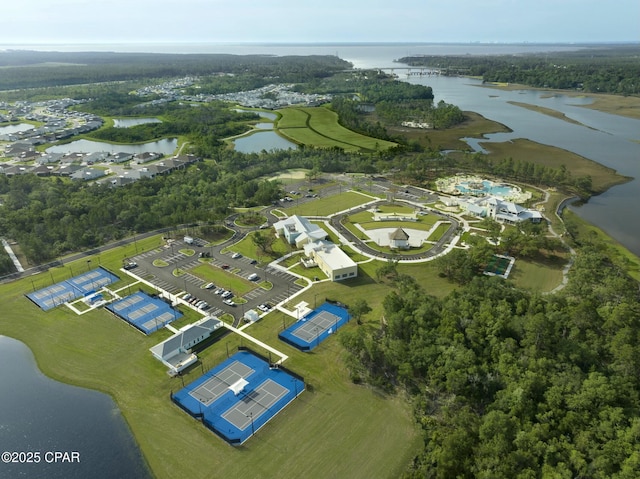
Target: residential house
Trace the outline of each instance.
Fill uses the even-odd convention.
[[[95,180],[100,177],[105,176],[106,172],[104,170],[95,168],[84,168],[79,170],[78,170],[71,174],[70,178],[74,180],[81,180],[86,181]]]
[[[135,163],[140,164],[146,163],[152,161],[154,161],[161,158],[162,155],[158,153],[152,152],[144,152],[134,155],[133,160]]]
[[[128,161],[130,161],[133,157],[133,155],[129,153],[123,152],[120,152],[112,154],[106,159],[108,162],[117,163],[122,163]]]

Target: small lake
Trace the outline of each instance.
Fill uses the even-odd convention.
[[[135,126],[144,124],[157,123],[161,123],[162,121],[156,118],[125,118],[121,119],[113,119],[115,128],[127,128]]]
[[[264,150],[267,151],[289,149],[297,149],[297,145],[282,137],[273,131],[258,131],[258,132],[238,138],[234,140],[235,150],[244,153],[258,153]]]
[[[131,433],[119,410],[110,397],[99,392],[71,386],[49,379],[39,371],[32,354],[25,344],[11,338],[0,336],[0,420],[0,452],[40,452],[40,463],[5,463],[5,454],[0,465],[0,476],[6,478],[86,479],[152,478],[150,473]],[[80,461],[73,463],[54,463],[46,452],[78,452]]]
[[[268,130],[273,129],[274,125],[273,123],[269,122],[261,122],[256,124],[255,123],[255,128],[263,130]]]
[[[124,152],[134,154],[148,152],[152,153],[154,152],[169,155],[173,154],[176,150],[179,142],[175,139],[165,139],[142,144],[113,144],[83,139],[74,141],[66,144],[56,145],[46,149],[47,153],[67,153],[80,152],[84,153],[107,152],[111,153]]]
[[[18,123],[20,124],[15,124],[4,126],[0,126],[0,135],[12,134],[14,133],[26,131],[34,129],[33,125],[25,123]]]

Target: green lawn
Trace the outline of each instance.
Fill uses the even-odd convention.
[[[317,107],[303,108],[291,107],[277,111],[282,115],[276,125],[279,132],[297,143],[323,148],[339,147],[347,151],[377,151],[386,150],[395,146],[395,143],[366,136],[345,128],[338,123],[338,114],[324,107]]]
[[[517,287],[542,292],[546,292],[550,291],[559,285],[562,280],[562,269],[566,262],[563,258],[553,262],[549,261],[533,261],[520,259],[516,259],[513,267],[510,273],[508,280],[513,282]]]
[[[246,330],[290,356],[286,366],[303,375],[309,389],[240,448],[231,447],[169,401],[169,392],[181,388],[181,378],[169,378],[163,365],[152,357],[147,349],[170,336],[170,331],[161,330],[148,337],[140,335],[122,321],[101,310],[77,316],[64,307],[44,313],[26,299],[23,294],[32,288],[31,278],[38,287],[51,283],[47,273],[0,286],[0,333],[23,341],[30,347],[44,373],[57,380],[106,392],[114,398],[136,438],[154,475],[159,478],[260,477],[264,478],[301,477],[395,478],[400,476],[421,447],[420,431],[405,399],[379,394],[367,387],[356,386],[350,382],[343,360],[344,353],[335,336],[330,338],[311,354],[302,353],[275,339],[285,317],[275,312]],[[382,299],[388,291],[388,286],[371,280],[366,267],[362,269],[363,276],[347,284],[320,283],[306,294],[311,302],[315,288],[322,288],[320,295],[351,301],[356,295],[374,303],[376,315],[368,314],[372,321],[378,321]],[[242,341],[232,333],[199,354],[206,370],[226,358],[226,347],[232,352]],[[119,269],[123,258],[133,255],[132,246],[101,255],[101,263],[113,270]],[[52,269],[50,275],[56,280],[69,278],[69,267]],[[185,384],[195,380],[201,373],[201,367],[195,367],[184,375]],[[86,260],[82,260],[75,265],[80,270]],[[344,328],[356,328],[357,324],[351,323]]]
[[[359,226],[365,230],[372,230],[384,228],[395,228],[412,229],[422,231],[429,231],[438,220],[434,215],[423,221],[420,220],[415,222],[409,221],[372,221],[359,223]]]
[[[222,287],[229,290],[238,295],[243,295],[251,291],[257,287],[255,283],[244,279],[242,277],[219,268],[207,264],[203,264],[191,269],[190,272],[206,281],[215,283],[216,287]]]
[[[296,214],[304,216],[326,216],[372,201],[371,197],[352,191],[346,191],[337,195],[313,199],[314,200],[298,205],[294,205],[290,207],[281,209],[289,216]]]
[[[271,247],[274,253],[268,255],[261,251],[253,242],[252,237],[256,232],[251,232],[241,240],[228,248],[226,250],[237,252],[248,258],[255,259],[261,263],[265,262],[269,262],[282,256],[289,252],[290,250],[289,246],[284,241],[276,240]],[[260,231],[264,234],[274,235],[274,231],[273,228]]]
[[[451,223],[447,222],[442,222],[429,237],[428,240],[431,241],[439,241],[446,232],[447,232],[451,225]]]

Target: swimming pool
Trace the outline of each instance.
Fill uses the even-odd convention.
[[[497,184],[487,180],[483,180],[479,182],[467,181],[456,184],[456,189],[462,193],[478,195],[491,195],[503,197],[510,196],[518,192],[514,187],[504,184]]]

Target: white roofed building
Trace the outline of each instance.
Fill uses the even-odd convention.
[[[358,269],[357,264],[335,244],[328,241],[322,240],[305,244],[304,249],[305,255],[313,260],[317,265],[327,276],[332,281],[338,281],[356,277]]]
[[[499,222],[510,224],[514,224],[526,221],[530,221],[534,223],[540,223],[542,220],[542,215],[539,211],[523,207],[513,202],[505,201],[495,197],[481,197],[479,198],[467,198],[459,200],[461,206],[470,214],[475,216],[492,218]]]
[[[171,337],[149,349],[154,357],[169,367],[168,373],[173,376],[197,361],[197,356],[191,352],[191,348],[208,338],[215,330],[223,326],[222,321],[213,316],[204,318],[194,323],[186,326],[180,330]]]
[[[299,248],[307,243],[326,239],[327,233],[320,227],[311,223],[307,218],[296,215],[274,223],[274,227],[278,236],[284,237],[289,244],[294,244]]]

